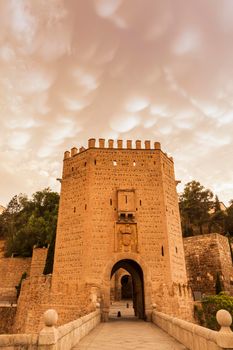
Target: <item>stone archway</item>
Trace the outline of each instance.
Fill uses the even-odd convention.
[[[121,268],[122,268],[129,272],[129,273],[132,277],[133,291],[133,305],[135,313],[135,317],[136,316],[141,319],[145,319],[145,312],[144,291],[144,283],[143,272],[139,264],[133,260],[129,259],[123,259],[114,264],[114,265],[111,272],[111,277],[115,272]]]
[[[139,255],[134,253],[117,253],[111,260],[106,267],[103,278],[103,283],[101,287],[102,303],[101,301],[102,315],[102,321],[108,321],[109,310],[110,304],[110,283],[111,277],[119,268],[123,268],[130,273],[132,277],[134,286],[134,300],[135,312],[138,317],[150,321],[151,319],[152,306],[151,295],[151,275],[149,269]]]

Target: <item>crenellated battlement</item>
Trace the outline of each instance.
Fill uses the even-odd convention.
[[[114,140],[112,139],[105,140],[104,138],[99,138],[97,143],[95,138],[92,138],[88,140],[88,145],[87,149],[83,147],[78,148],[74,147],[69,151],[65,151],[64,156],[64,160],[68,159],[88,149],[102,149],[135,150],[161,150],[161,146],[160,142],[153,142],[153,144],[150,140],[146,140],[143,142],[140,140],[136,140],[133,144],[133,140],[126,140],[125,142],[121,139]],[[172,161],[173,161],[172,157],[168,157],[166,153],[163,153]]]

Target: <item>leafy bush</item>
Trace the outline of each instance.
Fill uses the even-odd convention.
[[[205,326],[211,329],[215,330],[219,330],[219,326],[216,320],[216,314],[218,310],[223,309],[227,310],[232,316],[233,314],[233,297],[228,295],[224,292],[220,292],[218,295],[210,296],[206,296],[202,301],[203,314],[205,321]],[[232,325],[232,329],[233,331],[233,327]]]
[[[204,326],[205,326],[205,322],[204,313],[202,306],[202,303],[201,305],[194,304],[194,318],[198,321],[199,325]]]

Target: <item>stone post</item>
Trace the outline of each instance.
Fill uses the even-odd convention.
[[[154,145],[154,149],[156,149],[160,150],[161,148],[161,144],[159,142],[155,142]]]
[[[114,144],[114,140],[113,139],[109,139],[108,142],[108,148],[113,148]]]
[[[69,151],[65,151],[64,154],[64,160],[71,158],[70,157],[70,152]]]
[[[132,140],[127,140],[127,149],[132,149]]]
[[[38,344],[38,350],[57,350],[58,332],[56,326],[58,318],[58,316],[57,312],[53,309],[48,309],[44,314],[44,328],[40,331],[39,335]]]
[[[141,149],[141,140],[136,140],[136,149]]]
[[[118,149],[122,149],[123,147],[123,140],[118,139],[117,141],[117,145]]]
[[[88,140],[88,148],[95,148],[95,144],[96,140],[95,138],[92,138]]]
[[[105,139],[101,138],[99,140],[99,148],[104,148],[105,146]]]
[[[75,147],[74,146],[71,150],[71,157],[72,157],[77,154],[77,148]]]
[[[232,323],[232,317],[230,313],[228,311],[221,309],[216,314],[216,318],[218,323],[221,327],[220,331],[217,333],[216,338],[217,344],[223,349],[233,349],[233,332],[232,332],[230,327]]]

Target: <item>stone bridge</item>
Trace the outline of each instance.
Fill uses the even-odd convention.
[[[221,328],[219,332],[208,329],[186,321],[159,312],[154,308],[152,315],[152,322],[144,322],[131,315],[129,309],[125,314],[124,310],[120,309],[120,313],[122,317],[119,317],[119,304],[116,309],[112,311],[112,316],[109,322],[101,323],[101,313],[99,307],[93,312],[76,320],[62,326],[56,327],[58,316],[56,311],[51,309],[46,311],[44,315],[44,327],[39,334],[28,334],[0,335],[0,349],[11,350],[90,350],[120,349],[123,350],[131,349],[150,350],[148,349],[163,350],[228,350],[233,349],[233,333],[230,328],[232,321],[230,313],[225,310],[218,311],[216,317]]]

